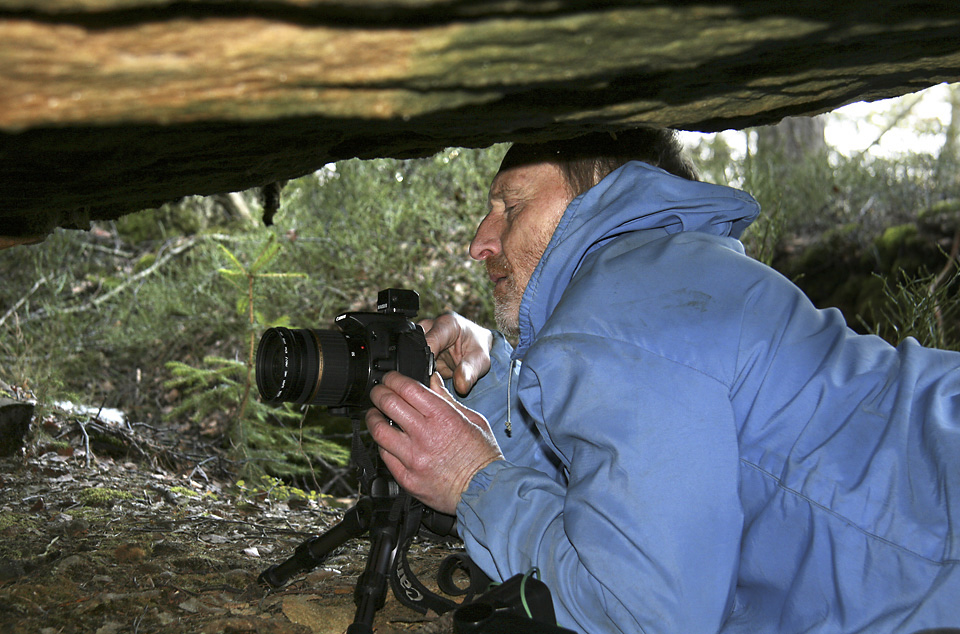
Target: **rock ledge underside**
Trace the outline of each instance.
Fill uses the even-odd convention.
[[[645,124],[708,131],[775,123],[785,116],[821,113],[855,101],[885,98],[960,79],[960,10],[955,1],[852,0],[841,3],[772,0],[603,2],[578,0],[478,2],[470,0],[266,0],[259,1],[81,0],[0,0],[0,243],[11,244],[41,237],[57,226],[87,229],[91,220],[108,219],[190,195],[238,191],[309,173],[337,159],[424,156],[448,146],[481,147],[504,141],[544,139]]]

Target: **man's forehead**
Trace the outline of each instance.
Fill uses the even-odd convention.
[[[511,180],[509,176],[502,178],[499,173],[490,186],[489,198],[501,198],[506,196],[515,195],[523,191],[523,182],[515,182],[515,179]]]
[[[488,198],[502,198],[508,196],[522,195],[538,184],[548,174],[548,170],[555,170],[559,176],[559,167],[552,163],[546,162],[541,162],[526,165],[512,166],[505,169],[502,167],[495,177],[490,188]]]

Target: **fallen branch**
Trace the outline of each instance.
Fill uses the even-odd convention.
[[[2,326],[9,317],[16,312],[37,289],[47,281],[47,276],[44,276],[36,282],[27,293],[26,293],[8,310],[0,320],[0,326]]]
[[[191,472],[187,477],[188,480],[192,480],[194,475],[199,473],[209,484],[210,480],[206,473],[203,469],[204,464],[210,461],[218,458],[218,456],[211,456],[196,464]]]
[[[165,245],[159,250],[157,259],[152,265],[140,272],[131,276],[112,290],[82,305],[65,308],[54,312],[48,312],[41,310],[29,316],[28,320],[37,319],[52,315],[74,314],[94,309],[119,294],[138,281],[154,273],[174,257],[188,250],[197,244],[199,240],[197,237],[191,237],[164,252]]]
[[[84,440],[85,462],[85,466],[89,469],[91,462],[91,454],[89,434],[87,432],[86,427],[83,421],[77,420],[77,424],[82,432]]]
[[[92,300],[86,305],[64,309],[61,313],[67,314],[85,311],[95,308],[118,294],[136,282],[152,274],[174,257],[193,247],[197,242],[197,238],[189,238],[180,244],[171,248],[169,251],[158,256],[155,262],[149,267],[125,280],[125,281],[107,293]],[[162,247],[160,253],[164,252]]]

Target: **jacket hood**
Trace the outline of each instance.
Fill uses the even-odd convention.
[[[642,162],[630,162],[609,174],[601,182],[573,200],[566,209],[526,287],[519,311],[520,337],[513,358],[521,358],[559,302],[563,293],[587,255],[612,239],[624,234],[642,231],[649,232],[651,240],[679,232],[694,231],[737,239],[759,213],[759,204],[748,193],[728,187],[687,180]]]

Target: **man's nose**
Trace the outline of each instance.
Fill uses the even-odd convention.
[[[471,243],[469,251],[471,257],[476,260],[482,261],[487,259],[500,253],[501,249],[501,238],[502,220],[498,219],[494,214],[488,213],[481,222]]]

